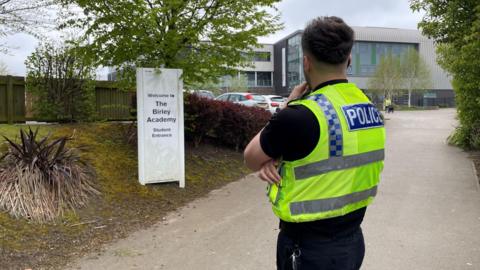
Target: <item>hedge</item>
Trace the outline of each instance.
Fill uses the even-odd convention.
[[[243,149],[252,138],[264,127],[271,117],[270,113],[264,109],[253,107],[248,107],[243,105],[209,99],[188,93],[185,97],[185,127],[186,139],[197,146],[207,137],[213,138],[220,143],[238,150]]]

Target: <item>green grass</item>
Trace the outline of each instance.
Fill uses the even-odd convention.
[[[93,124],[44,125],[38,126],[40,137],[51,133],[53,138],[61,136],[73,137],[66,146],[86,146],[86,150],[82,152],[82,158],[94,166],[97,173],[98,187],[102,194],[99,198],[93,199],[86,208],[68,212],[52,224],[39,225],[23,219],[14,219],[0,210],[0,260],[5,268],[59,268],[80,253],[85,253],[119,237],[124,237],[127,233],[154,223],[161,219],[165,214],[224,184],[238,179],[248,172],[243,164],[242,155],[234,151],[209,145],[204,145],[197,149],[186,147],[186,189],[179,189],[177,183],[141,186],[138,182],[137,154],[136,145],[130,145],[125,142],[123,130],[125,125],[110,123],[95,123]],[[25,125],[0,125],[0,134],[13,138],[18,137],[20,128],[29,128]],[[3,139],[0,138],[0,154],[7,149]]]
[[[34,131],[37,127],[39,130],[39,135],[43,136],[47,134],[48,134],[49,131],[53,131],[56,125],[32,125],[18,124],[14,125],[0,124],[0,134],[9,138],[14,138],[19,136],[19,133],[20,129],[28,129],[29,125]],[[0,142],[4,141],[3,137],[0,137]]]

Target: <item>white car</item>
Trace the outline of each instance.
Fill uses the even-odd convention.
[[[227,101],[252,107],[260,107],[266,109],[268,106],[267,102],[265,97],[262,96],[257,94],[247,93],[231,92],[233,93],[226,93],[219,96],[214,99],[216,100]]]
[[[267,106],[268,104],[267,110],[268,110],[273,114],[279,110],[282,105],[286,100],[284,97],[276,95],[264,95],[264,96],[267,101]]]

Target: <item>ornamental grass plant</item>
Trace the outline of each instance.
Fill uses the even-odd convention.
[[[86,205],[90,197],[100,193],[95,186],[96,174],[94,169],[91,165],[80,158],[80,148],[66,148],[69,137],[61,137],[57,139],[51,139],[49,135],[37,140],[38,129],[34,131],[29,127],[28,131],[20,130],[19,143],[4,136],[8,148],[5,154],[0,156],[0,209],[17,218],[26,218],[39,223],[50,222],[63,215],[66,210],[73,210]]]

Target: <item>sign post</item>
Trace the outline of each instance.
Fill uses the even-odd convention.
[[[138,156],[139,180],[142,185],[153,183],[172,182],[178,181],[181,188],[185,187],[184,129],[183,102],[183,81],[181,80],[182,70],[178,69],[167,69],[137,68],[137,108],[138,130]]]

